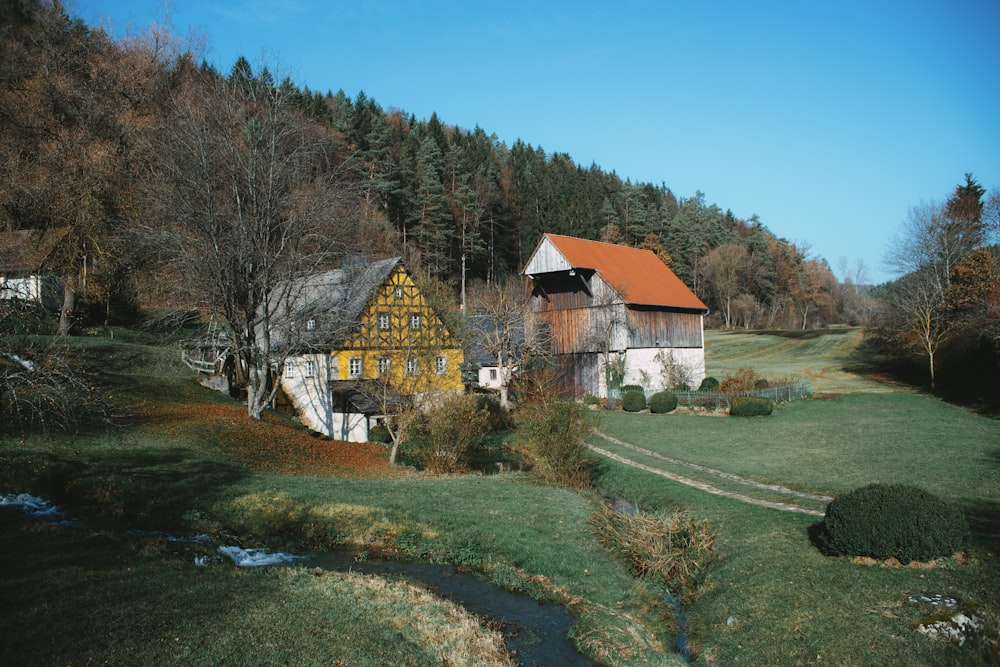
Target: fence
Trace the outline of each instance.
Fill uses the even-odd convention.
[[[762,397],[770,399],[775,402],[784,402],[803,398],[813,393],[813,387],[811,382],[799,382],[786,385],[751,390],[740,392],[738,396]],[[727,407],[733,395],[719,392],[699,391],[672,390],[678,399],[678,404],[685,406],[711,407],[717,409]],[[613,389],[608,391],[610,398],[621,399],[623,394],[622,389]]]

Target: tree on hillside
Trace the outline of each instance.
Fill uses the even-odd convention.
[[[717,303],[722,311],[725,329],[733,326],[732,304],[735,297],[745,291],[746,279],[751,267],[750,255],[743,244],[736,242],[728,242],[710,251],[705,257],[702,264],[702,271],[707,283],[711,287]]]
[[[144,230],[167,265],[161,275],[174,278],[173,292],[179,304],[199,306],[223,325],[230,352],[244,376],[249,416],[258,420],[278,389],[272,374],[282,365],[289,346],[272,344],[271,333],[278,317],[297,296],[289,291],[304,283],[299,278],[329,267],[343,251],[341,239],[345,227],[337,213],[347,191],[336,179],[334,145],[319,127],[306,121],[286,91],[269,84],[267,76],[255,77],[241,66],[228,81],[208,72],[175,97],[174,115],[160,133],[155,160],[151,166],[151,190],[160,205],[161,225]]]

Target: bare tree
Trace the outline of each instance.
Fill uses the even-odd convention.
[[[722,310],[726,329],[733,327],[732,303],[734,298],[745,289],[746,278],[751,266],[751,257],[745,246],[737,242],[730,242],[721,245],[708,253],[703,260],[702,271]]]
[[[898,333],[905,344],[919,351],[927,360],[931,388],[935,389],[936,377],[936,355],[939,348],[953,333],[952,321],[948,316],[944,293],[940,287],[940,282],[928,268],[907,275],[895,284],[888,297],[887,324],[894,332]]]
[[[229,350],[242,372],[246,390],[248,415],[257,420],[278,389],[272,375],[292,348],[284,341],[271,340],[279,325],[275,320],[292,310],[303,277],[329,267],[342,252],[340,240],[344,227],[337,214],[347,189],[336,178],[336,157],[332,140],[295,110],[292,86],[275,86],[266,68],[255,78],[244,60],[228,81],[208,73],[174,98],[174,114],[160,135],[151,172],[154,193],[160,206],[160,225],[143,230],[169,269],[160,274],[174,277],[173,293],[180,302],[199,306],[223,325]]]
[[[544,332],[540,326],[526,327],[525,318],[528,294],[523,284],[519,280],[513,279],[499,284],[478,286],[472,293],[473,312],[478,315],[469,332],[472,341],[497,361],[501,407],[510,408],[509,389],[512,381],[519,370],[523,371],[531,358],[543,353],[547,348]]]

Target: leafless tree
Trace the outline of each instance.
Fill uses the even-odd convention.
[[[500,404],[505,408],[510,408],[509,388],[517,372],[525,369],[532,358],[544,353],[547,348],[547,342],[543,328],[538,326],[526,326],[525,312],[527,307],[528,294],[522,282],[514,278],[506,282],[493,285],[479,285],[472,292],[473,313],[478,316],[469,334],[473,342],[495,359],[498,369]]]
[[[282,315],[290,311],[303,277],[331,267],[343,250],[341,240],[346,225],[337,217],[348,190],[337,179],[335,146],[331,138],[302,116],[294,106],[291,86],[275,86],[266,69],[256,78],[246,69],[225,80],[209,72],[174,97],[173,115],[159,135],[150,178],[161,215],[158,224],[141,229],[166,268],[160,274],[173,279],[172,292],[178,302],[198,306],[223,325],[229,351],[244,374],[249,416],[258,420],[279,387],[272,376],[290,350],[287,340],[272,341]]]
[[[732,300],[745,289],[746,278],[751,266],[751,257],[746,247],[742,243],[730,242],[721,245],[709,252],[703,260],[702,271],[708,285],[710,285],[722,310],[725,327],[729,330],[733,325]]]

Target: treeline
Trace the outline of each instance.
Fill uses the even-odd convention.
[[[72,279],[73,292],[105,308],[105,316],[164,301],[162,265],[127,233],[158,219],[165,226],[183,209],[163,200],[155,179],[158,161],[180,137],[170,131],[185,98],[203,97],[207,80],[267,88],[293,106],[325,154],[311,165],[352,199],[338,198],[336,217],[344,227],[336,241],[371,256],[402,252],[417,271],[457,290],[461,277],[493,283],[517,274],[543,233],[550,232],[648,248],[655,251],[712,309],[711,323],[729,327],[803,327],[864,322],[874,305],[858,284],[839,285],[825,260],[809,256],[809,248],[774,236],[756,217],[747,220],[706,201],[703,194],[679,198],[665,184],[633,183],[595,165],[579,166],[565,153],[550,153],[519,140],[509,146],[482,128],[467,130],[445,124],[435,113],[427,120],[381,106],[361,93],[353,100],[342,92],[321,94],[239,59],[228,73],[216,72],[166,34],[154,32],[120,42],[70,16],[59,2],[44,0],[1,0],[0,11],[0,226],[8,229],[69,228],[56,260]],[[89,275],[77,276],[86,261]]]

